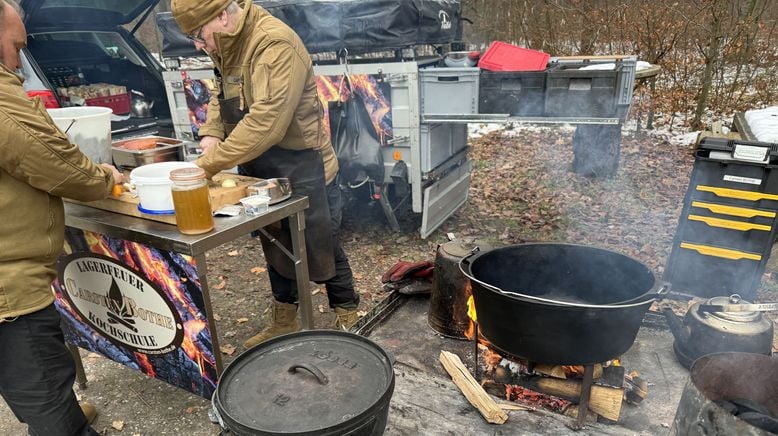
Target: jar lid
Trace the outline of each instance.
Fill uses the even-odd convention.
[[[171,171],[169,176],[171,181],[191,181],[198,180],[206,178],[206,174],[203,168],[197,167],[190,168],[184,168],[176,169]]]

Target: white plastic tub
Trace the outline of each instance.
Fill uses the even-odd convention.
[[[112,112],[111,108],[89,106],[75,107],[46,109],[59,129],[66,133],[72,143],[76,144],[83,153],[96,163],[112,163],[111,134],[111,128],[110,121]]]
[[[141,166],[136,168],[130,172],[130,181],[137,193],[140,203],[138,208],[142,213],[157,214],[175,214],[171,191],[172,182],[169,176],[171,171],[181,168],[187,168],[196,167],[195,163],[185,162],[160,162]]]

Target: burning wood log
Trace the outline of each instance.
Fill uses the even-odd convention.
[[[549,377],[534,377],[530,378],[520,378],[518,382],[521,386],[567,399],[576,402],[580,399],[582,382],[579,380],[566,380]],[[622,404],[624,389],[597,385],[593,385],[589,402],[589,409],[601,416],[612,421],[618,421]]]
[[[536,364],[534,370],[539,373],[553,377],[563,379],[582,378],[583,374],[583,366],[579,365],[575,366]],[[594,373],[593,378],[596,380],[602,377],[603,373],[603,368],[601,364],[594,364]]]
[[[480,412],[487,422],[495,424],[502,424],[506,422],[508,417],[505,411],[490,397],[473,377],[461,361],[457,355],[445,351],[441,351],[439,359],[450,376],[456,385],[462,392],[471,404]]]

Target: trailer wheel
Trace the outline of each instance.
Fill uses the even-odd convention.
[[[616,125],[577,125],[573,140],[573,172],[588,177],[611,177],[617,174],[619,163],[621,132],[621,124]]]

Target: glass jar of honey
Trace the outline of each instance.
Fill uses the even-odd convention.
[[[214,224],[205,170],[196,167],[177,169],[170,172],[170,179],[173,183],[171,188],[177,226],[179,231],[184,234],[202,234],[210,231],[214,228]]]

